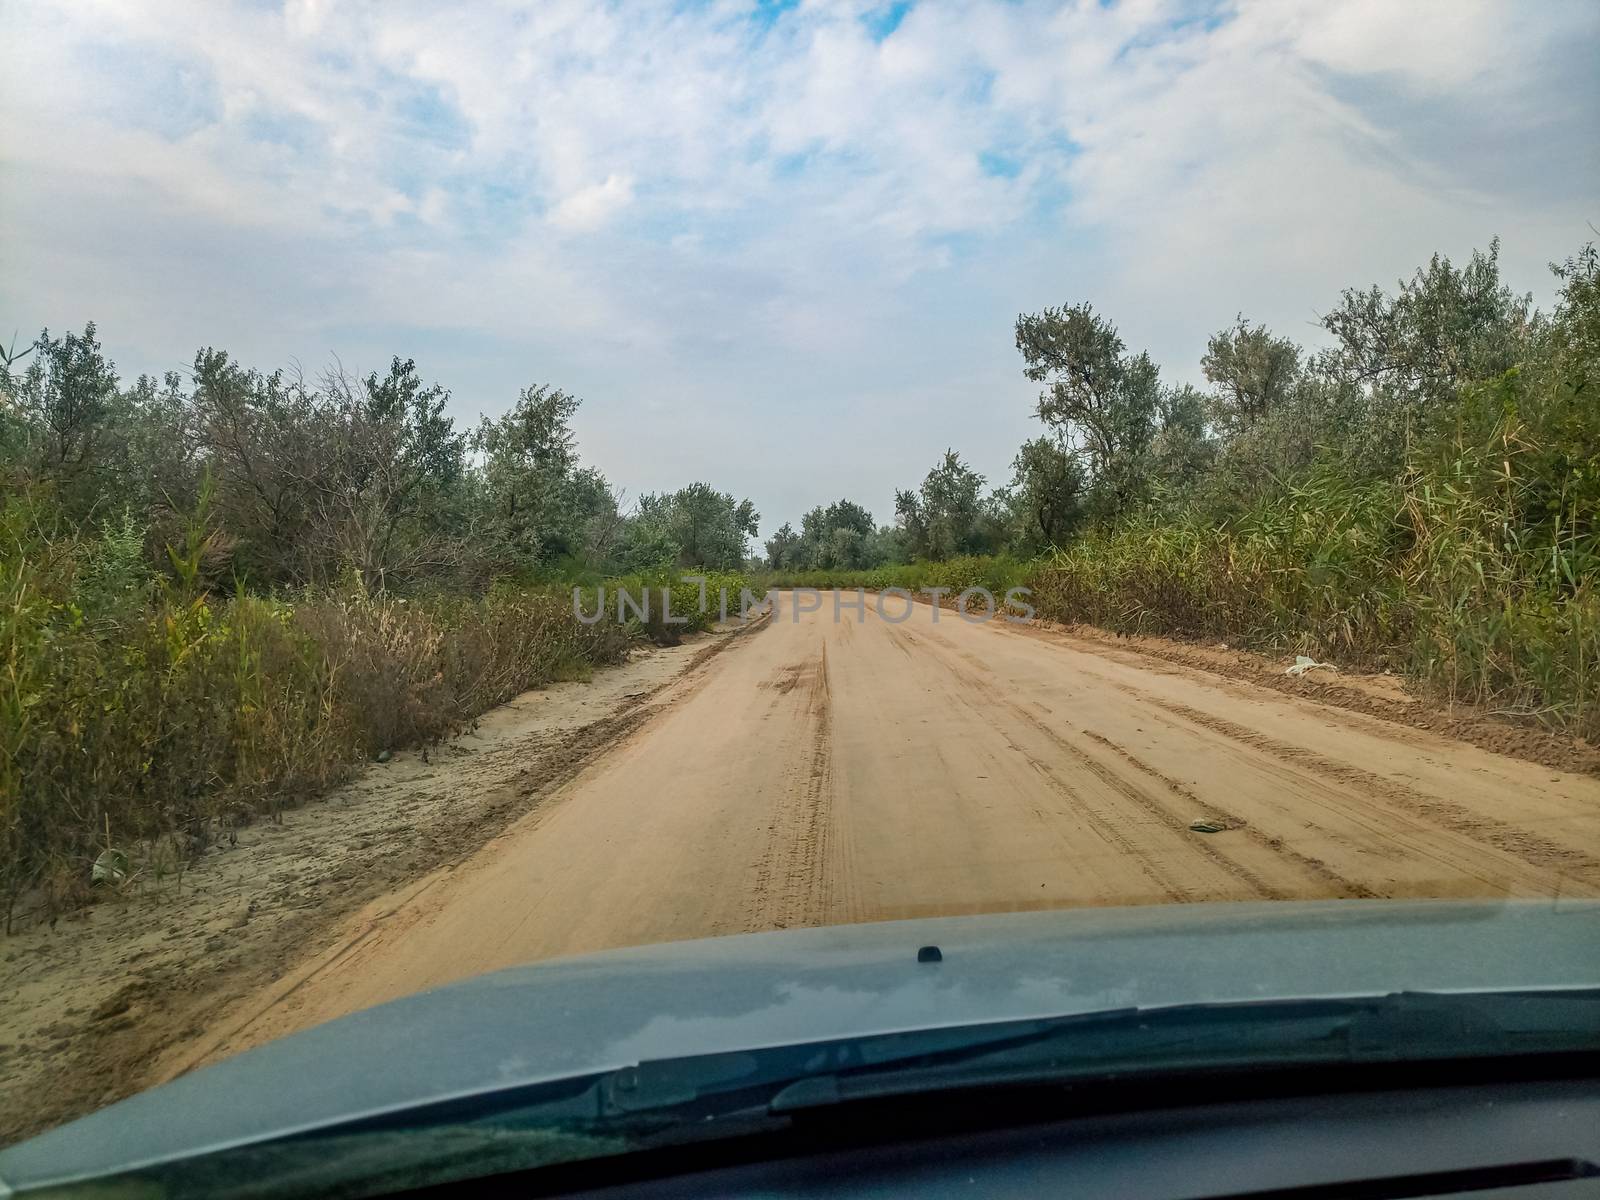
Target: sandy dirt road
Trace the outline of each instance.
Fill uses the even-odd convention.
[[[1066,906],[1265,898],[1595,895],[1600,892],[1600,781],[1490,753],[1443,737],[1156,659],[1108,643],[996,622],[976,625],[920,604],[900,623],[846,609],[837,623],[827,597],[822,611],[796,616],[787,597],[773,620],[666,695],[656,716],[477,854],[367,908],[295,970],[163,1063],[166,1075],[340,1014],[468,975],[541,958],[641,943],[816,924]],[[1196,818],[1226,826],[1221,833],[1192,832]]]

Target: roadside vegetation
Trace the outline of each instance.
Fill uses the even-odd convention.
[[[1019,450],[1010,484],[995,490],[950,451],[917,489],[898,492],[895,525],[881,528],[849,501],[818,509],[765,544],[772,583],[845,587],[1030,586],[1040,616],[1121,631],[1210,639],[1409,673],[1441,693],[1600,740],[1600,257],[1591,245],[1554,268],[1561,290],[1556,310],[1544,314],[1501,282],[1494,245],[1459,268],[1439,255],[1395,289],[1348,290],[1322,320],[1331,344],[1314,354],[1242,316],[1212,337],[1200,366],[1209,388],[1166,385],[1148,354],[1131,352],[1109,320],[1086,303],[1019,317],[1015,336],[1028,378],[1042,385],[1036,413],[1045,432]]]
[[[382,375],[260,373],[208,348],[186,373],[122,382],[91,326],[0,352],[0,904],[54,911],[83,897],[97,874],[114,882],[174,874],[231,825],[312,796],[375,755],[436,742],[521,690],[619,660],[638,638],[670,643],[714,618],[718,592],[761,594],[766,585],[1005,591],[1027,585],[1040,617],[1208,640],[1402,671],[1448,695],[1600,740],[1600,255],[1590,246],[1555,267],[1561,298],[1548,314],[1503,285],[1493,244],[1460,268],[1438,255],[1395,290],[1346,291],[1323,319],[1327,344],[1313,353],[1241,315],[1212,337],[1199,367],[1207,386],[1173,385],[1087,303],[1019,316],[1014,333],[1026,376],[1039,384],[1040,435],[1018,448],[1011,479],[995,488],[950,449],[917,485],[898,491],[890,524],[844,498],[772,533],[759,560],[745,557],[760,520],[752,504],[704,482],[632,500],[578,458],[571,422],[579,401],[548,385],[526,388],[505,413],[458,430],[447,412],[448,393],[398,357]],[[617,589],[652,600],[649,616],[617,608]],[[704,575],[712,603],[703,612],[682,574]],[[667,586],[684,624],[665,621],[660,601]]]
[[[685,570],[707,575],[710,588],[746,589],[745,546],[759,519],[751,504],[702,483],[632,503],[578,459],[570,423],[578,401],[551,387],[527,388],[507,413],[460,433],[446,412],[447,392],[422,381],[409,360],[357,380],[335,370],[315,381],[245,370],[219,351],[202,351],[189,374],[121,383],[91,327],[0,354],[0,898],[7,928],[22,907],[52,913],[83,898],[95,880],[119,884],[178,876],[199,849],[237,824],[306,800],[378,755],[438,742],[518,692],[620,660],[639,638],[668,644],[714,620],[677,581]],[[608,613],[591,624],[576,618],[571,587],[608,587]],[[615,612],[616,589],[652,600],[648,618]],[[661,620],[661,587],[673,586],[674,624]]]
[[[946,604],[953,604],[958,594],[971,588],[984,588],[1000,602],[1009,588],[1027,586],[1035,571],[1035,563],[1002,552],[996,555],[966,555],[949,559],[890,564],[864,569],[835,568],[775,573],[769,578],[770,586],[880,590],[894,588],[916,595],[937,590]]]

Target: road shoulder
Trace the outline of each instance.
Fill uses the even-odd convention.
[[[276,987],[318,951],[354,912],[466,859],[515,822],[533,812],[590,762],[640,729],[701,674],[700,667],[760,625],[700,635],[674,647],[638,649],[625,664],[597,671],[591,680],[560,683],[524,694],[482,716],[470,732],[430,752],[405,751],[318,800],[238,830],[212,847],[183,875],[90,905],[51,924],[22,929],[0,942],[5,985],[0,998],[0,1144],[12,1142],[130,1094],[170,1072],[170,1047],[202,1039],[239,1000]]]
[[[1152,659],[1172,670],[1189,671],[1308,700],[1462,742],[1501,755],[1580,774],[1600,775],[1600,749],[1579,737],[1542,727],[1533,719],[1498,713],[1426,693],[1415,681],[1390,673],[1318,669],[1291,676],[1286,669],[1296,661],[1294,655],[1271,655],[1224,644],[1187,642],[1165,637],[1141,635],[1122,636],[1094,627],[1037,620],[1004,624],[1006,629],[1022,636],[1057,641],[1079,649],[1152,667]]]

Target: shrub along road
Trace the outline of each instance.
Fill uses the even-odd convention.
[[[430,986],[533,959],[650,942],[818,924],[1081,905],[1343,897],[1555,896],[1600,894],[1600,779],[1512,759],[1419,729],[1139,653],[1110,641],[996,623],[974,624],[919,604],[902,623],[831,609],[798,616],[786,594],[774,620],[665,692],[653,717],[480,852],[366,908],[318,953],[163,1063],[168,1074],[314,1023]]]

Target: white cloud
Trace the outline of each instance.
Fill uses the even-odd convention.
[[[1498,18],[1493,0],[1414,0],[1406,5],[1379,0],[1352,0],[1342,5],[1328,5],[1309,18],[1296,45],[1310,59],[1338,70],[1355,73],[1389,72],[1427,89],[1450,89],[1497,72],[1504,38],[1517,34]]]
[[[300,38],[307,38],[315,36],[323,29],[330,6],[329,0],[286,0],[284,7],[284,23],[291,35]]]
[[[631,177],[614,173],[607,176],[603,182],[579,189],[559,201],[551,211],[549,219],[554,226],[575,231],[592,231],[601,227],[633,199],[633,182]]]
[[[1008,337],[1017,310],[1090,298],[1178,374],[1190,373],[1206,335],[1241,309],[1301,336],[1342,286],[1395,278],[1438,249],[1458,256],[1500,233],[1513,282],[1542,288],[1542,264],[1582,242],[1597,211],[1600,8],[1587,4],[1282,0],[919,4],[880,42],[861,18],[869,4],[815,0],[778,12],[728,0],[705,5],[514,0],[442,9],[409,0],[167,1],[11,0],[0,72],[8,135],[0,141],[0,212],[7,230],[0,319],[23,327],[97,320],[127,368],[177,365],[202,343],[229,346],[251,363],[409,352],[456,388],[463,410],[502,405],[531,377],[552,379],[588,397],[581,425],[592,457],[633,487],[662,487],[699,475],[748,491],[776,518],[848,485],[885,516],[891,483],[909,483],[950,443],[999,474],[1028,426],[1029,402]],[[874,437],[840,436],[870,405]]]

